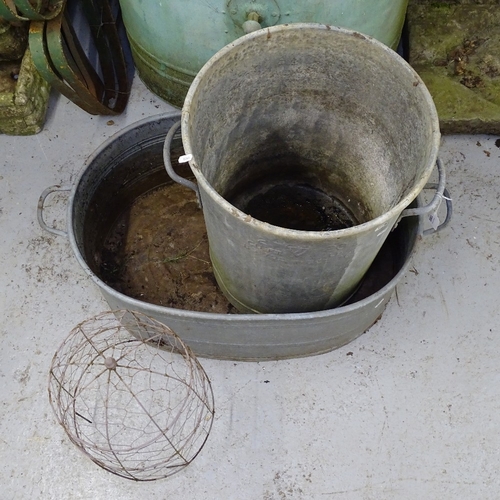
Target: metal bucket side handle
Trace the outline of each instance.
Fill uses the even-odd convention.
[[[452,200],[445,186],[446,184],[446,175],[444,166],[441,160],[438,157],[436,164],[439,178],[437,183],[428,183],[423,189],[433,189],[436,191],[433,198],[429,204],[422,207],[406,209],[402,212],[396,224],[404,217],[411,216],[419,216],[429,214],[429,218],[432,224],[435,219],[439,223],[431,229],[423,231],[424,235],[432,234],[441,230],[448,225],[452,215]],[[436,214],[443,199],[446,201],[446,216],[444,221],[440,225],[436,215]]]
[[[200,208],[201,206],[201,199],[199,189],[197,185],[193,182],[186,179],[178,175],[174,170],[172,166],[170,158],[171,144],[174,136],[181,124],[180,120],[172,125],[165,139],[163,150],[163,157],[166,170],[170,178],[174,181],[178,183],[195,191]],[[178,160],[181,162],[182,157]]]
[[[47,225],[43,217],[44,205],[47,197],[51,194],[55,192],[67,192],[71,191],[72,187],[58,185],[54,185],[47,188],[41,193],[38,203],[37,208],[37,216],[38,222],[41,227],[48,232],[59,236],[68,237],[67,231],[61,230]]]

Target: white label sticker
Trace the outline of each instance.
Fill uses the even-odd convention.
[[[192,160],[193,156],[192,154],[187,154],[179,157],[178,162],[180,163],[184,163],[188,162]]]

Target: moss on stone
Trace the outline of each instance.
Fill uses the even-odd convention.
[[[408,11],[410,62],[425,82],[436,104],[443,133],[500,133],[500,11],[497,0],[493,3],[483,4],[471,3],[457,4],[433,2],[419,2],[410,4]]]
[[[47,109],[50,90],[49,84],[43,80],[35,68],[30,51],[27,49],[21,62],[0,62],[0,133],[12,135],[31,135],[37,133],[42,129]]]

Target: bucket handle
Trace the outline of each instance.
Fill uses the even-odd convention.
[[[197,198],[199,206],[201,207],[201,201],[199,189],[197,185],[193,182],[186,179],[178,175],[174,170],[172,166],[170,158],[171,144],[174,136],[181,124],[181,121],[177,121],[177,122],[173,124],[167,134],[164,142],[163,153],[164,164],[167,172],[170,178],[174,181],[178,183],[195,191]]]
[[[441,159],[437,158],[436,165],[439,178],[437,183],[429,183],[425,185],[424,189],[435,189],[435,193],[433,198],[429,204],[423,207],[413,208],[403,210],[398,220],[398,224],[403,217],[412,216],[420,216],[429,214],[429,219],[434,227],[423,231],[424,236],[430,234],[440,231],[446,227],[451,219],[452,215],[452,200],[446,187],[446,175],[444,166]],[[446,201],[446,215],[445,220],[440,224],[436,214],[443,199]]]
[[[45,189],[41,194],[38,202],[37,209],[37,216],[38,222],[42,229],[43,229],[50,233],[60,236],[67,237],[68,235],[67,231],[61,230],[47,225],[43,217],[43,212],[46,199],[49,195],[55,192],[67,192],[71,191],[72,187],[58,185],[54,185]]]

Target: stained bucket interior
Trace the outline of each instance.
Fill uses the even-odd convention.
[[[369,221],[387,212],[407,197],[406,205],[418,194],[433,168],[439,142],[438,122],[432,100],[418,76],[397,54],[378,43],[368,43],[363,35],[342,30],[316,29],[300,29],[290,26],[251,35],[250,39],[230,45],[217,54],[202,71],[191,88],[184,110],[183,137],[187,152],[194,154],[193,163],[214,191],[247,214],[252,198],[266,196],[270,189],[280,186],[285,190],[306,188],[329,198],[334,212],[340,214],[339,227],[324,227],[317,230],[341,229],[344,220],[347,227]]]
[[[403,209],[420,193],[434,168],[440,139],[438,119],[432,98],[417,74],[400,56],[382,44],[359,33],[317,24],[289,24],[258,31],[239,39],[218,52],[200,71],[191,86],[182,111],[182,138],[186,154],[191,155],[190,165],[198,181],[210,247],[210,255],[217,282],[233,305],[243,312],[284,313],[315,311],[339,306],[355,291]]]

